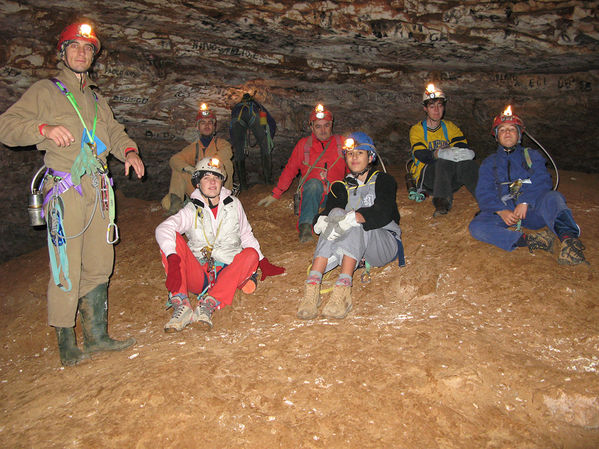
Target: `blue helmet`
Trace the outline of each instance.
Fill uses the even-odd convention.
[[[363,132],[354,132],[349,135],[345,141],[343,148],[343,153],[345,156],[345,150],[355,149],[368,151],[372,157],[372,162],[376,162],[377,153],[372,139],[368,135]]]

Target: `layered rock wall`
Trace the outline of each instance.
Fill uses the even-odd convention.
[[[480,158],[493,151],[494,143],[489,134],[491,119],[509,103],[524,118],[529,132],[549,150],[561,169],[599,171],[596,119],[599,108],[599,43],[598,7],[595,1],[340,1],[181,1],[133,0],[121,3],[81,1],[46,2],[36,0],[0,3],[0,110],[4,111],[37,79],[51,76],[56,63],[56,39],[64,25],[82,16],[95,22],[103,47],[93,71],[117,118],[140,145],[148,174],[144,183],[124,179],[121,163],[110,163],[118,187],[128,195],[157,200],[168,188],[168,158],[196,136],[193,121],[199,103],[206,102],[217,112],[219,133],[227,136],[230,108],[248,91],[269,108],[279,124],[275,143],[275,175],[279,173],[296,140],[307,132],[307,113],[318,102],[323,102],[334,112],[336,132],[362,130],[372,135],[383,157],[391,163],[402,163],[409,157],[408,128],[422,118],[421,95],[426,83],[433,81],[449,95],[446,117],[460,125]],[[44,234],[27,229],[26,189],[42,158],[33,151],[0,149],[0,170],[6,185],[1,199],[4,228],[20,235],[18,247],[4,250],[5,258],[39,243]]]

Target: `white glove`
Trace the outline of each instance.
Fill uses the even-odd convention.
[[[453,147],[443,148],[437,151],[437,156],[439,159],[443,159],[455,162],[458,162],[473,159],[475,155],[473,151],[467,148]]]
[[[454,151],[453,155],[454,157],[454,162],[459,162],[474,159],[475,155],[474,151],[470,149],[466,148],[454,147]]]
[[[318,218],[318,219],[316,223],[313,228],[314,233],[318,235],[319,234],[320,234],[325,230],[329,223],[328,218],[328,217],[323,215]]]
[[[193,175],[195,172],[196,171],[194,166],[190,165],[188,165],[184,167],[182,171],[191,175]]]
[[[259,205],[257,206],[261,206],[268,207],[269,206],[276,201],[276,198],[270,194],[262,199],[257,203]]]
[[[339,228],[344,232],[348,230],[348,229],[352,227],[356,227],[360,225],[356,220],[355,211],[352,210],[345,215],[345,217],[338,222]]]
[[[340,228],[337,223],[330,223],[325,232],[323,233],[329,241],[333,241],[340,237],[345,232],[340,229]]]

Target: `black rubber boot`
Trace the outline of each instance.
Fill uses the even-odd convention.
[[[432,201],[435,208],[435,210],[433,214],[433,217],[435,217],[448,214],[449,211],[451,207],[450,201],[445,198],[439,197],[433,197]]]
[[[76,365],[89,358],[89,356],[81,351],[77,346],[74,328],[55,327],[58,343],[59,352],[62,365],[65,366],[71,366]]]
[[[117,351],[125,349],[136,342],[135,338],[130,338],[124,341],[120,341],[112,339],[108,336],[107,327],[108,310],[107,307],[107,283],[99,285],[86,295],[79,300],[79,310],[81,314],[81,320],[84,338],[84,352],[91,353],[103,351]]]
[[[305,243],[310,241],[313,240],[312,233],[312,226],[308,223],[302,223],[298,225],[299,231],[299,239],[301,243]]]

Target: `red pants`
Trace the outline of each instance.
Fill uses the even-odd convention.
[[[219,270],[216,282],[206,293],[220,302],[219,308],[232,303],[235,292],[257,269],[259,256],[255,248],[245,248],[235,256],[232,262]],[[181,274],[182,282],[178,291],[170,292],[174,295],[181,294],[187,296],[189,291],[198,295],[208,286],[209,280],[207,266],[198,261],[189,248],[185,240],[181,235],[177,233],[176,240],[176,252],[181,259]],[[165,255],[161,250],[162,260],[166,272],[168,272],[168,262]]]

